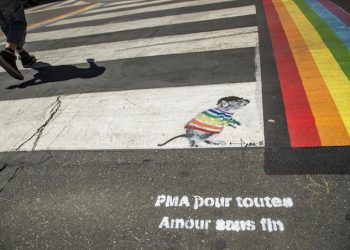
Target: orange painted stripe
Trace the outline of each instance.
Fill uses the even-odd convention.
[[[310,107],[298,70],[283,27],[276,10],[271,0],[263,0],[265,11],[266,20],[269,27],[270,35],[277,67],[280,85],[281,87],[287,122],[290,139],[290,143],[292,147],[310,147],[321,146],[321,143],[313,114]]]
[[[98,6],[100,4],[91,4],[89,5],[74,11],[64,14],[38,22],[28,25],[27,29],[29,30],[37,28],[47,24],[50,23],[66,18],[77,14],[94,8]]]
[[[278,13],[289,42],[292,52],[298,68],[299,72],[312,112],[314,116],[317,129],[323,146],[333,146],[350,145],[350,138],[340,115],[332,98],[325,82],[322,77],[318,68],[301,34],[288,11],[280,0],[273,0],[274,5]]]
[[[201,126],[205,128],[208,128],[216,130],[221,131],[221,128],[216,126],[211,125],[204,123],[201,122],[196,119],[194,119],[189,123],[193,123],[197,125]]]
[[[193,126],[189,125],[186,125],[185,128],[202,131],[202,132],[214,134],[218,134],[219,132],[210,131],[205,129],[200,128],[192,125]]]

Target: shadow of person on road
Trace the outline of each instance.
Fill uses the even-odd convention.
[[[25,82],[23,82],[17,85],[13,85],[8,87],[7,89],[25,88],[28,87],[47,83],[56,82],[60,82],[78,78],[85,79],[93,78],[99,76],[104,73],[106,67],[97,66],[93,59],[86,59],[90,67],[88,68],[79,68],[75,66],[71,65],[63,65],[53,66],[47,63],[43,62],[39,62],[35,64],[32,68],[38,71],[34,76],[34,78]]]

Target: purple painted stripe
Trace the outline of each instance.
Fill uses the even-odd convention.
[[[328,0],[317,0],[330,11],[336,16],[346,25],[349,27],[350,27],[350,14],[348,13],[340,7],[335,4],[332,2]]]

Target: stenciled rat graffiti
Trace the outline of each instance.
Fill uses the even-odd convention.
[[[205,143],[215,145],[223,145],[227,144],[223,141],[208,140],[211,136],[219,134],[223,130],[225,126],[229,126],[234,128],[238,125],[242,124],[233,117],[237,111],[245,106],[251,102],[247,99],[242,98],[234,96],[228,96],[230,97],[225,97],[218,100],[216,108],[212,108],[202,112],[196,116],[189,122],[185,126],[185,133],[174,137],[161,144],[158,144],[160,147],[165,145],[174,140],[182,137],[187,138],[189,142],[191,147],[198,147],[200,143],[204,142]]]

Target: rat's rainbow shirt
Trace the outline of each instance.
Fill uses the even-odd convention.
[[[233,117],[233,113],[226,112],[221,110],[217,108],[213,108],[200,113],[188,123],[185,127],[186,129],[190,129],[197,130],[202,132],[211,133],[219,133],[223,130],[224,126],[226,126],[233,120],[232,115]]]

